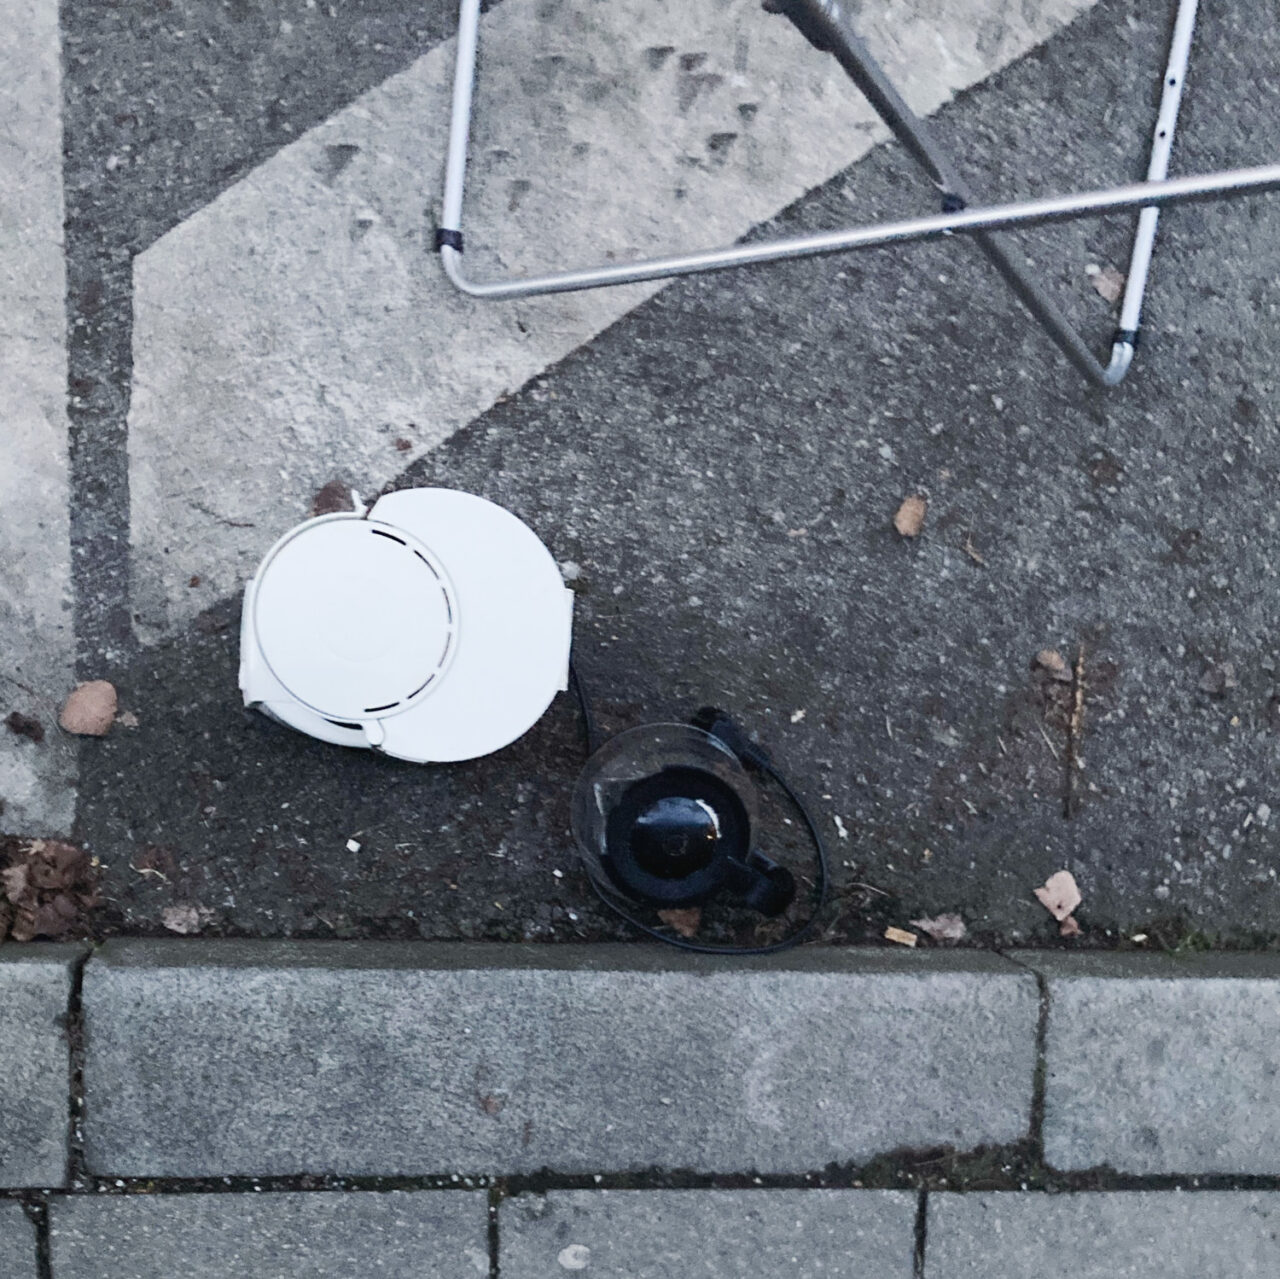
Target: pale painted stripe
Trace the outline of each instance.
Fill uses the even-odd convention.
[[[135,269],[135,378],[129,430],[136,600],[145,637],[156,638],[239,585],[275,536],[307,511],[313,493],[338,473],[377,486],[516,387],[611,323],[655,290],[648,286],[514,303],[477,303],[450,291],[427,244],[442,172],[453,50],[440,46],[281,152],[142,254]],[[831,59],[812,50],[784,20],[764,14],[756,0],[507,0],[485,18],[467,216],[470,271],[519,270],[731,241],[855,160],[883,136],[874,116]],[[879,0],[863,6],[860,27],[916,109],[927,112],[1036,45],[1091,5],[1094,0],[954,0],[943,6]]]
[[[0,718],[14,709],[38,715],[47,734],[40,746],[0,728],[0,830],[30,834],[66,833],[74,811],[74,750],[56,727],[56,709],[72,678],[73,634],[70,611],[64,261],[58,0],[0,0],[0,19],[6,34],[0,45]]]

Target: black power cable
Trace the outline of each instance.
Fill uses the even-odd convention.
[[[609,887],[600,881],[588,859],[582,858],[582,864],[595,893],[606,907],[632,927],[649,937],[683,950],[704,954],[732,956],[755,956],[773,954],[790,949],[809,939],[815,933],[828,903],[830,875],[828,854],[815,820],[805,803],[761,747],[737,730],[735,743],[726,743],[744,763],[769,777],[780,789],[801,818],[815,850],[817,901],[806,921],[787,937],[777,942],[760,946],[721,946],[670,935],[642,921],[617,901]],[[586,690],[572,656],[570,662],[570,681],[580,710],[588,756],[593,755],[603,742]]]

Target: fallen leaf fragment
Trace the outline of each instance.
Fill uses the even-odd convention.
[[[164,927],[170,931],[183,935],[198,933],[213,919],[215,913],[207,908],[188,905],[166,907],[162,912],[161,919]]]
[[[10,904],[17,906],[29,890],[29,867],[23,864],[11,866],[0,872],[0,880],[3,884],[5,896]]]
[[[1063,870],[1051,875],[1043,886],[1034,890],[1036,897],[1053,916],[1057,921],[1062,922],[1076,910],[1083,900],[1074,877],[1067,871]]]
[[[1115,303],[1122,295],[1126,280],[1125,275],[1112,265],[1102,267],[1092,266],[1086,271],[1096,292],[1109,303]]]
[[[674,908],[657,911],[658,917],[682,937],[690,939],[696,936],[701,922],[701,907],[690,907],[688,908]]]
[[[1081,928],[1078,922],[1073,915],[1068,915],[1060,924],[1059,931],[1060,935],[1065,938],[1077,937],[1081,932]]]
[[[892,926],[885,928],[884,936],[887,940],[904,946],[913,947],[917,945],[918,938],[917,934]]]
[[[1038,652],[1032,664],[1034,668],[1038,669],[1054,680],[1065,683],[1071,682],[1072,678],[1071,668],[1063,657],[1057,650],[1049,649],[1043,649]]]
[[[909,922],[937,942],[957,942],[965,938],[967,930],[963,920],[957,913],[947,913],[930,918],[913,919]]]
[[[59,718],[60,726],[67,732],[78,735],[103,736],[109,731],[117,711],[117,695],[115,687],[107,680],[95,680],[78,684],[66,700]]]
[[[900,505],[893,521],[896,531],[905,538],[916,538],[923,529],[927,508],[927,499],[919,494],[907,497]]]
[[[40,936],[55,939],[86,935],[89,914],[98,904],[96,883],[98,868],[84,850],[65,841],[37,839],[0,839],[0,858],[7,854],[8,865],[0,870],[0,941],[11,935],[14,941],[25,942]]]

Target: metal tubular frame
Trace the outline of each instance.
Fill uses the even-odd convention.
[[[460,0],[459,35],[442,214],[436,240],[445,274],[459,290],[477,299],[505,300],[676,277],[769,262],[970,234],[1013,292],[1077,368],[1096,385],[1117,385],[1129,371],[1135,348],[1161,207],[1280,190],[1280,164],[1168,179],[1167,174],[1199,0],[1179,0],[1145,182],[1106,189],[972,208],[974,197],[926,125],[909,108],[852,28],[841,0],[763,0],[766,10],[786,16],[817,49],[831,52],[898,139],[940,189],[944,213],[776,240],[535,276],[474,281],[462,271],[462,207],[476,61],[480,0]],[[1056,304],[994,233],[1132,209],[1140,210],[1120,317],[1107,364],[1100,362]]]

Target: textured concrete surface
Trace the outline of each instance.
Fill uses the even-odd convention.
[[[50,1209],[52,1266],[55,1279],[170,1279],[176,1272],[194,1279],[226,1279],[249,1275],[262,1279],[351,1279],[372,1274],[390,1279],[461,1279],[489,1274],[487,1196],[461,1191],[428,1193],[302,1193],[109,1196],[56,1199]]]
[[[1280,201],[1173,212],[1163,220],[1143,350],[1132,383],[1109,397],[1087,391],[963,243],[788,266],[670,286],[454,435],[395,482],[455,484],[501,501],[532,523],[560,559],[578,564],[578,656],[607,730],[678,715],[717,700],[759,732],[813,800],[836,853],[840,908],[833,940],[878,938],[885,924],[958,907],[981,940],[1033,944],[1056,933],[1030,889],[1064,865],[1081,881],[1088,938],[1124,927],[1178,942],[1190,925],[1250,942],[1280,932],[1277,699],[1273,612]],[[166,906],[203,905],[215,933],[582,939],[625,935],[594,903],[569,854],[568,797],[582,754],[572,709],[562,701],[529,736],[498,757],[451,770],[413,770],[317,745],[240,712],[235,693],[236,600],[200,595],[210,608],[169,642],[139,651],[129,617],[105,617],[129,593],[104,566],[79,621],[141,723],[85,750],[79,825],[106,865],[108,930],[159,930]],[[85,537],[128,528],[125,422],[132,362],[130,256],[224,190],[244,169],[433,48],[450,25],[437,5],[403,31],[375,4],[362,28],[351,11],[233,15],[192,1],[157,15],[69,8],[73,298],[73,373],[99,388],[77,420],[93,454],[75,510]],[[1141,171],[1171,6],[1104,0],[1038,50],[945,107],[936,119],[976,188],[1001,196],[1097,185]],[[1280,32],[1260,0],[1204,10],[1174,167],[1183,172],[1257,160],[1277,117]],[[933,208],[934,195],[892,147],[868,155],[752,234],[767,235]],[[1103,344],[1115,318],[1085,273],[1090,264],[1125,264],[1126,219],[1029,235],[1023,243],[1074,316]],[[1085,657],[1081,724],[1069,733],[1071,698],[1029,670],[1044,646]],[[930,496],[924,534],[908,545],[889,526],[899,501],[916,490]],[[260,532],[220,527],[207,543],[210,572]],[[366,484],[344,454],[316,460],[304,464]],[[802,849],[782,853],[803,874]]]
[[[38,1279],[36,1240],[35,1228],[19,1203],[0,1201],[0,1279]]]
[[[1103,1165],[1128,1173],[1280,1173],[1280,956],[1038,956],[1020,955],[1048,980],[1049,1000],[1044,1138],[1046,1162],[1061,1169],[1083,1169]]]
[[[142,253],[134,266],[133,391],[129,421],[135,620],[144,639],[160,638],[245,582],[266,546],[309,510],[315,492],[340,473],[380,487],[419,456],[650,296],[658,286],[592,292],[512,305],[479,305],[448,286],[429,247],[444,155],[455,49],[449,40],[300,139]],[[628,258],[731,242],[868,151],[886,132],[840,71],[755,0],[713,5],[646,0],[588,6],[543,0],[507,0],[485,20],[467,214],[468,272],[482,277]],[[1090,5],[1090,0],[963,0],[939,13],[872,5],[862,20],[868,38],[917,110],[928,111],[1030,49]]]
[[[2,0],[0,20],[8,34],[0,51],[0,257],[0,721],[14,711],[38,721],[44,739],[38,742],[0,725],[0,831],[50,835],[68,832],[75,812],[73,745],[56,729],[57,709],[72,683],[73,637],[70,615],[70,566],[64,263],[58,6],[55,0]]]
[[[66,1023],[73,968],[81,952],[76,947],[41,945],[0,947],[0,1188],[60,1186],[66,1178],[68,1151],[70,1062]]]
[[[561,1191],[504,1200],[499,1209],[500,1266],[505,1279],[561,1279],[566,1270],[579,1269],[599,1279],[665,1279],[673,1274],[696,1279],[771,1279],[784,1274],[795,1279],[875,1277],[879,1279],[910,1279],[914,1272],[916,1196],[908,1193],[836,1190],[678,1191]]]
[[[958,1195],[942,1193],[929,1196],[924,1279],[1142,1279],[1155,1274],[1172,1279],[1238,1279],[1275,1274],[1280,1266],[1280,1195],[1264,1193],[1198,1192],[1122,1192],[1048,1195],[1004,1193]]]
[[[808,952],[763,965],[684,961],[648,948],[546,948],[136,941],[108,943],[85,972],[85,1146],[88,1169],[104,1176],[199,1176],[338,1172],[400,1174],[628,1171],[654,1166],[710,1172],[799,1172],[904,1146],[999,1144],[1020,1139],[1028,1130],[1038,997],[1031,975],[991,956]]]

